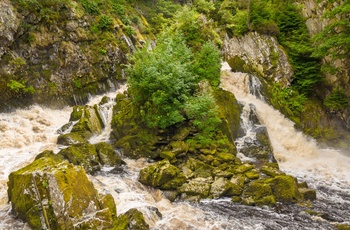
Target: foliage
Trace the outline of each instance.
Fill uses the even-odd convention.
[[[294,120],[304,111],[304,107],[306,100],[306,99],[305,95],[301,94],[299,94],[297,90],[293,90],[292,88],[287,88],[277,83],[275,83],[272,88],[271,95],[271,103],[290,118]]]
[[[99,18],[98,25],[98,27],[101,31],[105,31],[111,29],[113,24],[113,20],[109,16],[103,15]]]
[[[350,12],[350,0],[345,0],[343,1],[335,1],[340,4],[325,14],[325,18],[329,20],[330,22],[324,29],[321,33],[317,34],[314,38],[317,48],[313,54],[317,57],[322,57],[329,56],[332,60],[343,59],[350,60],[350,26],[349,28],[350,20],[349,16]]]
[[[144,120],[149,127],[158,127],[165,128],[182,121],[185,119],[181,112],[183,108],[183,104],[190,95],[194,89],[194,77],[191,71],[190,61],[192,57],[192,54],[186,45],[181,34],[170,36],[163,35],[159,38],[157,46],[152,50],[148,50],[146,45],[143,49],[136,52],[131,59],[135,64],[129,67],[129,77],[128,79],[129,91],[134,100],[141,108],[141,114]]]
[[[59,12],[62,8],[66,7],[69,2],[71,1],[67,0],[53,0],[47,1],[49,0],[12,0],[14,3],[20,5],[19,9],[24,10],[26,10],[34,14],[43,18],[46,22],[50,22],[55,20],[57,21],[59,17],[60,13]]]
[[[340,88],[335,88],[331,93],[331,94],[327,96],[324,102],[324,104],[327,108],[332,110],[335,111],[343,110],[344,108],[348,106],[349,103],[347,95],[345,91],[346,90],[344,90]]]
[[[88,14],[97,15],[99,14],[99,10],[98,5],[94,0],[81,0],[81,3],[83,7]]]
[[[195,127],[201,132],[195,137],[201,141],[206,143],[211,141],[210,140],[214,139],[214,136],[218,130],[219,124],[221,123],[221,119],[218,116],[218,108],[216,104],[215,99],[211,92],[200,91],[196,96],[190,98],[186,103],[184,108],[187,116],[192,120]]]
[[[23,83],[20,82],[15,80],[11,80],[8,84],[7,82],[7,86],[10,90],[15,92],[16,93],[25,93],[34,94],[35,90],[34,90],[33,86],[26,87]]]
[[[196,54],[194,62],[192,68],[193,68],[193,72],[198,76],[198,81],[205,79],[209,81],[212,86],[218,86],[220,82],[220,69],[221,67],[220,52],[216,46],[212,43],[211,42],[207,42],[202,46],[200,51]]]
[[[315,86],[323,81],[323,77],[320,72],[320,59],[312,57],[313,48],[303,19],[297,7],[291,4],[285,4],[281,11],[276,13],[275,17],[280,31],[278,38],[279,42],[284,46],[288,53],[290,61],[294,70],[294,75],[293,86],[301,93],[307,95],[311,95]]]

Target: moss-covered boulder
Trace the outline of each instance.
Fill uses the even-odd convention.
[[[236,196],[241,194],[243,189],[242,187],[238,185],[233,183],[227,179],[222,177],[218,178],[213,182],[211,186],[210,193],[212,194],[213,198],[217,198],[227,196],[227,197]]]
[[[133,208],[133,209],[128,210],[126,213],[119,216],[118,217],[117,222],[117,226],[113,226],[115,227],[112,229],[121,230],[148,230],[149,228],[149,226],[146,222],[142,213],[136,209]]]
[[[188,196],[197,196],[200,198],[208,198],[210,192],[212,180],[207,179],[203,178],[196,178],[189,181],[189,182],[184,184],[180,187],[178,188],[178,192],[181,193],[185,194]]]
[[[238,138],[240,130],[240,113],[241,109],[234,95],[226,90],[219,89],[214,91],[214,95],[216,100],[216,102],[219,108],[220,117],[222,121],[221,125],[221,129],[228,139],[233,144],[237,137]]]
[[[75,125],[73,125],[70,132],[62,134],[58,137],[57,143],[63,145],[68,145],[86,142],[89,138],[96,134],[100,134],[104,126],[99,110],[97,105],[91,106],[86,105],[84,106],[74,106],[70,118],[70,123]]]
[[[273,205],[277,202],[276,201],[271,188],[267,182],[263,180],[256,180],[247,185],[245,189],[244,190],[242,197],[243,199],[243,203],[250,205],[260,205],[258,206],[267,205]]]
[[[161,161],[156,163],[145,168],[140,171],[139,180],[141,183],[155,187],[158,187],[162,189],[169,190],[174,190],[181,186],[182,184],[186,182],[186,178],[182,172],[176,167],[175,166],[170,164],[168,160],[163,160]]]
[[[301,199],[302,197],[298,189],[298,186],[297,179],[289,175],[279,175],[269,180],[269,183],[271,187],[273,194],[275,197],[277,201],[287,203],[294,203]]]
[[[85,170],[85,171],[89,173],[93,173],[101,169],[101,166],[105,165],[110,166],[119,166],[122,164],[122,160],[120,158],[113,149],[113,147],[106,143],[102,143],[94,144],[85,143],[72,145],[62,150],[57,154],[62,156],[66,159],[71,163],[82,166]]]
[[[100,142],[100,143],[95,144],[97,155],[98,155],[100,164],[108,166],[119,166],[124,163],[121,159],[116,153],[112,146],[111,145],[104,142]]]
[[[105,229],[112,228],[113,219],[116,215],[114,200],[111,196],[103,197],[99,200],[99,195],[93,185],[88,179],[83,168],[64,161],[57,160],[49,157],[41,157],[25,167],[10,174],[8,184],[8,196],[12,206],[12,211],[17,217],[26,222],[34,229]]]
[[[123,149],[124,155],[131,158],[137,158],[144,157],[155,158],[159,156],[159,152],[156,145],[160,140],[157,129],[151,129],[145,126],[142,122],[142,118],[138,107],[134,104],[130,98],[123,94],[118,94],[116,97],[116,104],[113,109],[112,130],[112,138],[116,140],[115,147]]]

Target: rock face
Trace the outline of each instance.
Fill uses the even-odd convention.
[[[242,72],[253,73],[261,77],[279,82],[285,85],[289,85],[292,80],[293,70],[288,61],[288,57],[278,44],[276,39],[267,35],[261,35],[256,32],[251,32],[239,37],[234,37],[230,39],[225,39],[224,45],[225,59],[229,64],[233,71]]]
[[[146,39],[139,31],[140,27],[145,32],[149,26],[141,13],[135,10],[129,16],[137,19],[137,23],[128,21],[124,23],[119,19],[119,15],[113,11],[109,1],[101,2],[106,7],[88,6],[87,1],[37,1],[29,2],[25,1],[3,0],[0,4],[0,76],[0,92],[3,96],[0,105],[0,111],[6,110],[34,103],[38,103],[53,107],[60,107],[85,103],[90,94],[98,94],[115,88],[119,81],[124,79],[124,71],[121,65],[126,63],[126,55],[134,50],[136,46]],[[149,30],[147,36],[152,36]]]
[[[0,2],[0,60],[4,53],[8,52],[8,47],[14,42],[16,33],[17,33],[20,23],[20,19],[15,9],[12,5],[9,0],[4,0]]]
[[[113,227],[113,221],[116,216],[115,204],[113,198],[109,195],[102,197],[98,194],[93,185],[88,179],[82,167],[70,164],[66,161],[61,161],[55,160],[49,157],[42,157],[25,167],[9,175],[8,190],[9,201],[11,202],[13,213],[21,219],[27,222],[34,229],[107,229]]]

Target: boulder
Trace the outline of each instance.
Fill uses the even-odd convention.
[[[121,160],[120,156],[118,156],[112,146],[104,142],[100,142],[100,143],[95,144],[97,155],[98,155],[100,164],[108,166],[119,166],[125,163]]]
[[[34,229],[71,229],[75,228],[80,229],[105,229],[112,228],[113,219],[116,215],[115,203],[110,194],[99,199],[99,195],[93,185],[88,179],[83,168],[79,166],[75,166],[65,161],[56,160],[49,157],[41,157],[25,167],[10,174],[8,184],[8,196],[12,206],[12,212],[20,219],[27,222]]]
[[[217,198],[227,196],[236,196],[241,194],[243,189],[243,188],[239,186],[236,184],[234,184],[227,179],[222,177],[220,177],[213,182],[211,186],[210,193],[212,194],[213,198]]]
[[[66,148],[61,150],[57,155],[61,155],[71,163],[75,165],[80,165],[84,168],[87,173],[93,173],[99,170],[103,165],[110,166],[119,166],[123,163],[119,156],[115,152],[112,146],[106,143],[102,142],[94,145],[89,143],[75,144]]]
[[[149,229],[149,225],[146,222],[142,213],[136,209],[134,208],[129,210],[126,213],[119,216],[118,215],[117,226],[116,225],[114,229],[121,230],[147,230]]]
[[[189,196],[198,196],[203,199],[204,198],[208,198],[210,192],[211,186],[212,181],[204,178],[197,178],[193,179],[187,183],[183,184],[182,186],[178,188],[178,192],[181,193],[183,193]]]
[[[58,138],[57,143],[63,145],[69,145],[87,142],[88,139],[94,135],[101,133],[103,128],[104,128],[104,124],[101,118],[101,115],[98,109],[97,105],[91,106],[86,105],[84,106],[74,106],[70,118],[70,123],[75,122],[70,132],[61,134]],[[64,130],[63,126],[61,129]]]
[[[273,194],[278,202],[289,203],[294,203],[301,199],[302,197],[298,189],[298,186],[297,179],[289,175],[279,175],[270,180],[269,178],[269,183],[273,192]]]
[[[158,187],[162,189],[169,190],[174,190],[181,186],[182,184],[186,182],[186,178],[182,172],[176,167],[175,166],[170,164],[168,160],[162,160],[141,170],[139,176],[139,180],[141,183],[155,187]]]
[[[144,157],[155,158],[159,157],[159,152],[154,150],[157,149],[156,145],[159,139],[158,135],[158,129],[153,129],[147,128],[142,122],[142,118],[138,107],[132,102],[130,98],[123,94],[118,94],[116,97],[116,104],[113,109],[112,128],[111,137],[116,140],[115,147],[123,149],[124,155],[131,158],[136,158]]]
[[[247,185],[243,192],[242,199],[243,197],[243,203],[247,204],[248,205],[256,205],[260,206],[265,205],[274,205],[276,202],[275,198],[274,198],[272,190],[268,183],[267,183],[263,180],[257,180],[252,182]]]

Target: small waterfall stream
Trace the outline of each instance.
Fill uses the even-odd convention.
[[[161,190],[147,187],[136,181],[140,169],[150,164],[144,159],[135,160],[125,159],[126,164],[121,172],[116,173],[110,168],[104,168],[96,175],[89,177],[99,191],[111,193],[116,202],[118,216],[131,208],[136,208],[143,212],[146,220],[152,229],[247,229],[334,229],[333,222],[350,224],[350,156],[331,149],[319,149],[315,142],[294,129],[292,122],[286,119],[278,112],[265,103],[258,87],[259,85],[254,77],[241,73],[225,72],[222,78],[222,87],[234,93],[238,100],[246,107],[248,117],[252,107],[256,112],[261,124],[267,128],[276,158],[282,170],[298,178],[302,181],[307,181],[310,187],[317,189],[318,198],[314,205],[316,210],[324,216],[313,216],[305,212],[303,208],[297,205],[283,207],[279,210],[266,207],[250,207],[232,203],[229,199],[205,200],[197,204],[181,202],[171,202],[163,197]],[[59,150],[56,144],[57,130],[69,120],[71,108],[60,110],[52,110],[34,106],[27,110],[18,110],[14,113],[0,115],[0,229],[30,229],[25,224],[13,218],[10,213],[10,206],[7,202],[7,178],[9,173],[22,167],[31,162],[36,155],[46,149]],[[103,134],[91,138],[89,142],[96,143],[102,141],[108,141],[110,130],[111,109],[114,103],[115,93],[106,95],[109,102],[99,107],[106,122]],[[254,140],[254,124],[247,118],[243,139],[236,141],[248,142],[248,137]],[[91,98],[89,105],[98,104],[103,96]],[[126,89],[122,87],[119,92]]]

